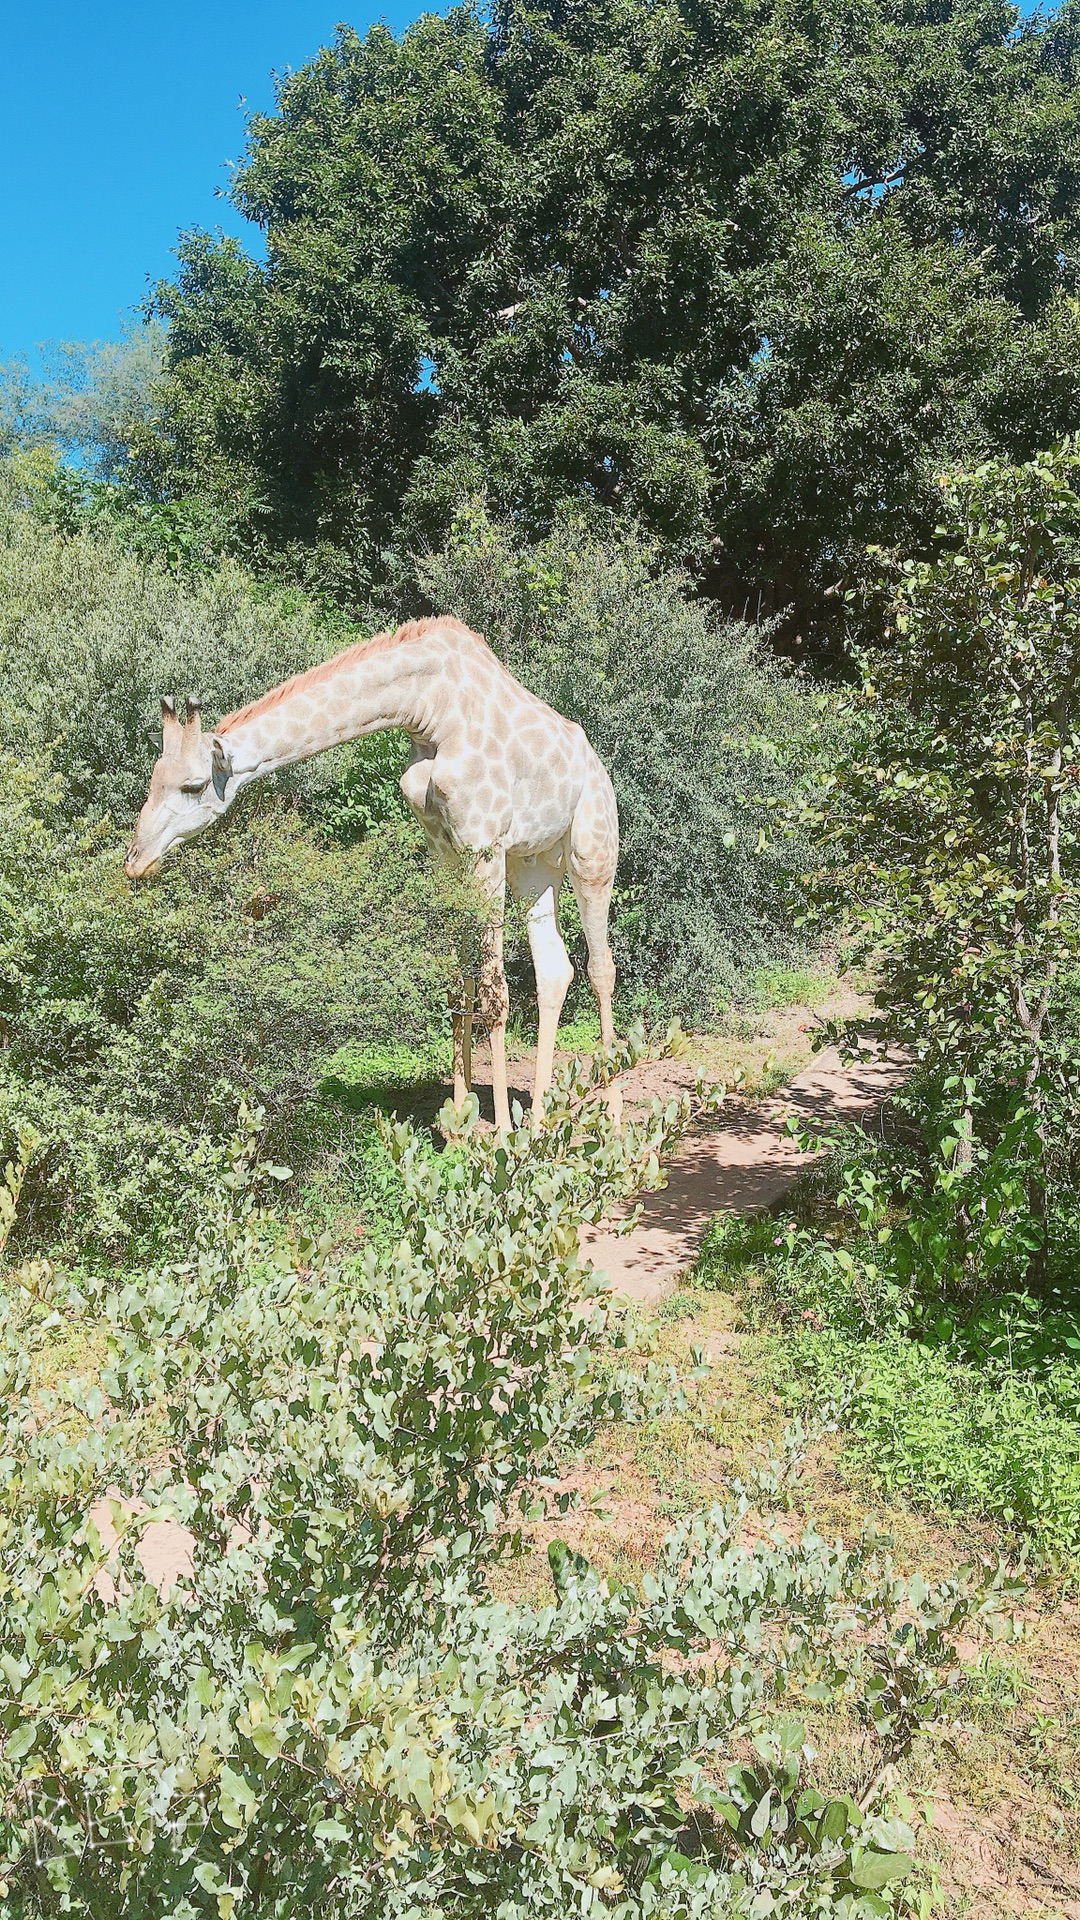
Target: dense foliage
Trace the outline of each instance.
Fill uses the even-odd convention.
[[[225,560],[210,573],[179,580],[163,565],[145,561],[105,531],[56,527],[53,467],[15,460],[0,472],[0,740],[15,752],[51,750],[70,810],[111,817],[118,828],[127,829],[143,801],[149,767],[161,746],[160,697],[197,695],[215,717],[334,650],[303,595],[258,596],[241,566]]]
[[[192,1263],[66,1299],[16,1290],[5,1301],[0,1352],[6,1387],[0,1455],[0,1871],[12,1920],[65,1911],[97,1920],[232,1915],[504,1920],[811,1912],[861,1920],[894,1912],[911,1866],[909,1829],[882,1809],[883,1773],[936,1708],[958,1628],[996,1604],[993,1581],[928,1586],[899,1576],[871,1537],[846,1550],[816,1536],[741,1544],[748,1514],[769,1511],[781,1488],[769,1474],[672,1538],[643,1594],[600,1580],[567,1549],[552,1549],[555,1595],[545,1607],[492,1600],[487,1578],[564,1445],[657,1388],[601,1356],[613,1309],[577,1266],[576,1227],[651,1176],[675,1115],[659,1111],[620,1137],[601,1103],[584,1112],[564,1080],[543,1131],[470,1141],[434,1165],[404,1129],[394,1137],[408,1199],[406,1237],[392,1258],[343,1274],[310,1244],[288,1247],[253,1216],[238,1172],[231,1215],[210,1221]],[[807,1689],[862,1716],[864,1773],[848,1792],[819,1790],[795,1705]],[[32,1356],[66,1315],[107,1333],[106,1400],[83,1380],[32,1391]],[[142,1573],[139,1535],[165,1513],[184,1523],[191,1570],[159,1594]]]
[[[303,596],[261,596],[234,563],[186,583],[99,530],[65,534],[20,499],[18,462],[0,506],[0,999],[0,1136],[7,1155],[21,1133],[32,1138],[21,1211],[22,1241],[120,1247],[192,1222],[216,1176],[241,1103],[265,1109],[272,1151],[296,1169],[318,1157],[332,1116],[314,1098],[332,1052],[393,1039],[422,1053],[442,1043],[457,934],[468,898],[432,870],[418,832],[404,825],[384,742],[358,743],[250,796],[228,824],[136,890],[121,875],[122,852],[160,744],[160,695],[201,692],[211,712],[240,702],[333,649],[338,635],[323,629]]]
[[[525,547],[477,511],[459,516],[447,547],[419,562],[418,580],[428,598],[480,629],[516,674],[560,712],[582,724],[612,776],[620,809],[620,860],[612,923],[621,1002],[708,1023],[762,962],[791,954],[795,939],[785,887],[800,849],[765,837],[769,802],[803,788],[834,742],[835,725],[810,688],[776,669],[759,634],[691,599],[684,577],[649,570],[657,556],[631,536],[600,543],[577,521],[563,521],[548,540]]]
[[[60,787],[45,765],[0,754],[0,1135],[10,1148],[20,1134],[33,1139],[23,1194],[22,1241],[126,1246],[184,1224],[189,1231],[217,1177],[240,1103],[265,1109],[272,1151],[298,1166],[318,1153],[321,1142],[316,1093],[332,1051],[395,1035],[401,1044],[423,1050],[441,1037],[453,964],[456,897],[431,874],[424,849],[408,829],[385,827],[351,848],[325,847],[289,808],[249,806],[228,836],[194,850],[151,887],[132,888],[119,870],[123,843],[107,829],[64,819]]]
[[[157,289],[156,308],[169,322],[165,428],[143,437],[143,483],[176,497],[209,493],[224,537],[356,602],[385,574],[387,555],[441,536],[462,500],[478,493],[534,536],[545,534],[566,502],[641,521],[735,613],[791,609],[788,634],[819,635],[844,605],[827,592],[859,566],[866,541],[924,541],[933,525],[932,473],[944,459],[1002,449],[1021,456],[1079,425],[1077,9],[1026,18],[1000,0],[831,0],[818,8],[785,0],[668,1],[586,0],[556,7],[501,0],[488,17],[465,7],[420,18],[397,40],[381,25],[362,39],[349,30],[281,84],[277,112],[253,117],[233,199],[265,234],[265,263],[232,239],[190,234],[174,281]]]
[[[1034,1535],[1044,1549],[1073,1554],[1080,1545],[1080,1345],[1076,1333],[1080,1193],[1077,1187],[1077,1005],[1080,951],[1077,789],[1080,743],[1077,666],[1080,647],[1080,459],[1070,445],[1018,466],[996,461],[942,480],[937,554],[891,567],[889,647],[863,656],[862,721],[799,819],[817,840],[822,860],[807,882],[813,907],[846,920],[853,947],[877,966],[877,1010],[839,1033],[854,1052],[876,1038],[906,1049],[912,1074],[878,1126],[835,1135],[820,1196],[757,1244],[718,1226],[707,1264],[712,1273],[753,1277],[758,1308],[784,1325],[786,1362],[813,1398],[838,1391],[861,1457],[892,1483],[935,1505],[968,1506]],[[821,1144],[821,1130],[808,1129],[803,1144]]]
[[[891,646],[864,662],[872,718],[806,815],[829,859],[809,883],[817,906],[853,916],[857,945],[878,957],[878,1014],[870,1029],[915,1051],[936,1107],[929,1129],[926,1191],[934,1222],[933,1262],[943,1283],[968,1264],[1045,1269],[1048,1180],[1052,1169],[1060,1202],[1074,1182],[1074,1140],[1080,1098],[1069,982],[1080,962],[1080,849],[1076,796],[1080,757],[1080,456],[1069,446],[1018,467],[996,461],[942,483],[941,550],[928,562],[903,562],[895,590]],[[951,1217],[955,1244],[947,1256],[942,1236]]]

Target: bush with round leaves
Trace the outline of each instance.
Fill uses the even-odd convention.
[[[994,1578],[938,1587],[898,1575],[874,1538],[848,1548],[766,1532],[776,1476],[766,1474],[672,1536],[642,1592],[597,1577],[570,1549],[554,1547],[548,1605],[493,1599],[489,1580],[570,1444],[673,1390],[633,1361],[612,1365],[617,1308],[578,1260],[577,1227],[658,1175],[678,1110],[658,1108],[622,1133],[566,1074],[550,1100],[547,1127],[479,1138],[469,1130],[436,1162],[405,1128],[389,1131],[407,1195],[405,1238],[391,1257],[341,1270],[316,1245],[285,1243],[251,1205],[254,1143],[239,1141],[231,1212],[207,1218],[197,1257],[124,1286],[111,1281],[68,1294],[32,1277],[5,1298],[0,1336],[0,1875],[11,1920],[64,1913],[100,1920],[187,1920],[248,1914],[263,1920],[421,1920],[702,1920],[719,1912],[868,1919],[897,1911],[911,1867],[910,1830],[887,1809],[886,1770],[939,1706],[958,1628],[1000,1602]],[[861,1773],[847,1794],[819,1791],[798,1709],[807,1700],[845,1702],[865,1723]],[[81,1313],[108,1347],[99,1381],[34,1387],[34,1350]],[[162,1515],[186,1527],[191,1570],[162,1592],[144,1576],[139,1537]],[[103,1503],[110,1495],[117,1545],[107,1543]]]

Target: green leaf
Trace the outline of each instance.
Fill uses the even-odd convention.
[[[276,1726],[268,1721],[254,1726],[248,1734],[248,1738],[261,1756],[267,1759],[275,1759],[281,1751],[281,1738]]]
[[[317,1822],[313,1830],[315,1838],[340,1843],[346,1843],[352,1837],[348,1828],[338,1820],[333,1817]]]
[[[28,1720],[3,1743],[3,1754],[8,1761],[17,1761],[23,1759],[34,1746],[38,1731],[36,1721]]]
[[[848,1876],[854,1886],[861,1890],[875,1891],[907,1876],[913,1871],[914,1862],[909,1855],[892,1852],[888,1853],[873,1850],[862,1853],[858,1859],[853,1861],[848,1871]]]
[[[246,1827],[254,1816],[258,1805],[257,1796],[247,1779],[226,1764],[222,1767],[219,1779],[218,1804],[222,1820],[230,1827],[240,1829]]]
[[[826,1839],[835,1842],[840,1840],[847,1831],[850,1821],[849,1806],[843,1800],[833,1800],[828,1804],[821,1823],[822,1831]]]
[[[769,1829],[771,1808],[773,1795],[771,1789],[762,1796],[754,1810],[750,1824],[751,1830],[755,1837],[761,1838]]]

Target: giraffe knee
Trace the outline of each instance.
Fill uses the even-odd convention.
[[[497,974],[493,972],[482,975],[478,981],[477,994],[477,1012],[481,1021],[490,1027],[507,1024],[509,1009],[509,996],[505,976],[500,970]]]
[[[560,1010],[575,974],[560,933],[554,905],[549,895],[530,910],[527,920],[539,1007]]]
[[[588,969],[590,984],[596,997],[601,1000],[609,1000],[613,994],[616,980],[616,969],[610,948],[606,952],[590,959]]]
[[[573,969],[568,960],[555,972],[537,976],[537,996],[540,1007],[553,1007],[560,1012],[573,979]]]

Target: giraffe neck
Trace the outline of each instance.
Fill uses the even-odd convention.
[[[246,708],[225,717],[215,731],[226,746],[231,761],[233,793],[258,778],[367,733],[399,727],[438,748],[447,722],[447,693],[444,655],[421,639],[398,645],[382,636],[280,686]]]

